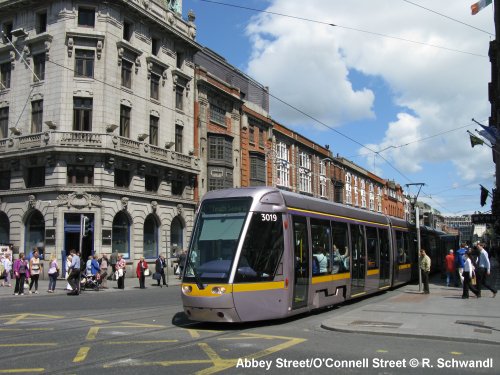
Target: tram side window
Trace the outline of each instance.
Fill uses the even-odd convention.
[[[266,281],[273,280],[278,268],[284,249],[283,233],[282,214],[254,213],[252,217],[250,225],[245,238],[240,257],[235,278],[235,282]]]
[[[311,220],[311,230],[313,250],[312,266],[313,276],[318,275],[324,275],[330,273],[332,268],[331,261],[331,250],[330,252],[331,234],[330,223],[327,221],[315,220]]]
[[[368,261],[367,266],[368,270],[373,269],[378,269],[379,265],[378,263],[379,243],[377,232],[377,228],[366,226],[367,246],[367,259]]]
[[[408,251],[409,250],[408,237],[405,233],[400,231],[396,231],[396,235],[397,251],[398,251],[397,256],[398,264],[405,264],[409,262]]]
[[[338,222],[332,222],[332,235],[333,251],[332,274],[342,273],[350,271],[350,266],[349,262],[350,258],[348,247],[348,231],[346,223]]]

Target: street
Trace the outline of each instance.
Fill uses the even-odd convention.
[[[182,311],[179,287],[160,288],[149,285],[145,291],[130,286],[124,291],[114,290],[85,292],[78,296],[66,296],[62,290],[53,295],[4,296],[1,301],[0,318],[1,341],[0,346],[0,373],[82,374],[86,373],[123,374],[149,373],[153,371],[206,374],[219,373],[242,373],[259,374],[264,372],[277,373],[283,371],[325,373],[419,373],[423,372],[445,374],[498,373],[500,361],[498,345],[373,335],[345,333],[326,330],[321,327],[322,322],[361,306],[383,301],[401,292],[396,290],[327,310],[280,321],[237,325],[204,324],[187,321]],[[459,363],[451,361],[482,361],[487,368],[461,369]]]

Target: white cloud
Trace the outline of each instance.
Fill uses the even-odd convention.
[[[490,65],[488,57],[481,57],[383,37],[350,29],[354,28],[487,56],[490,36],[407,3],[390,0],[367,1],[355,0],[340,2],[313,0],[306,1],[272,0],[268,10],[274,12],[338,24],[334,27],[266,14],[255,16],[248,26],[247,32],[252,41],[253,53],[248,65],[248,73],[271,88],[271,93],[332,127],[357,121],[356,132],[369,131],[369,126],[362,128],[359,121],[373,122],[379,115],[376,107],[378,92],[367,84],[350,81],[349,70],[354,69],[369,77],[377,76],[387,83],[393,103],[400,108],[393,107],[394,117],[385,126],[385,131],[374,134],[369,147],[375,150],[411,143],[404,147],[390,148],[380,153],[404,173],[420,172],[424,166],[451,160],[458,178],[468,181],[478,178],[490,178],[493,167],[490,149],[477,147],[471,150],[468,136],[464,129],[434,137],[438,133],[467,125],[472,117],[484,120],[489,116],[489,103],[487,97],[487,85],[490,78]],[[420,0],[419,4],[488,31],[494,33],[492,5],[475,16],[470,16],[470,1],[437,2],[428,0]],[[279,121],[289,126],[314,122],[291,109],[273,103],[271,114]],[[367,157],[367,165],[373,165],[373,154]],[[340,130],[351,135],[349,127],[345,126]]]

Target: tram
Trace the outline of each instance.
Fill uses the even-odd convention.
[[[253,187],[211,191],[204,196],[199,208],[191,239],[181,286],[184,311],[191,320],[218,322],[243,322],[283,318],[370,294],[409,282],[417,272],[416,230],[404,220],[270,187]],[[440,236],[428,229],[426,237],[439,242]]]

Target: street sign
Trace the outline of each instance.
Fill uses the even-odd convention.
[[[473,224],[493,224],[498,220],[500,220],[500,215],[486,214],[474,214],[472,215],[471,216],[471,220]]]

